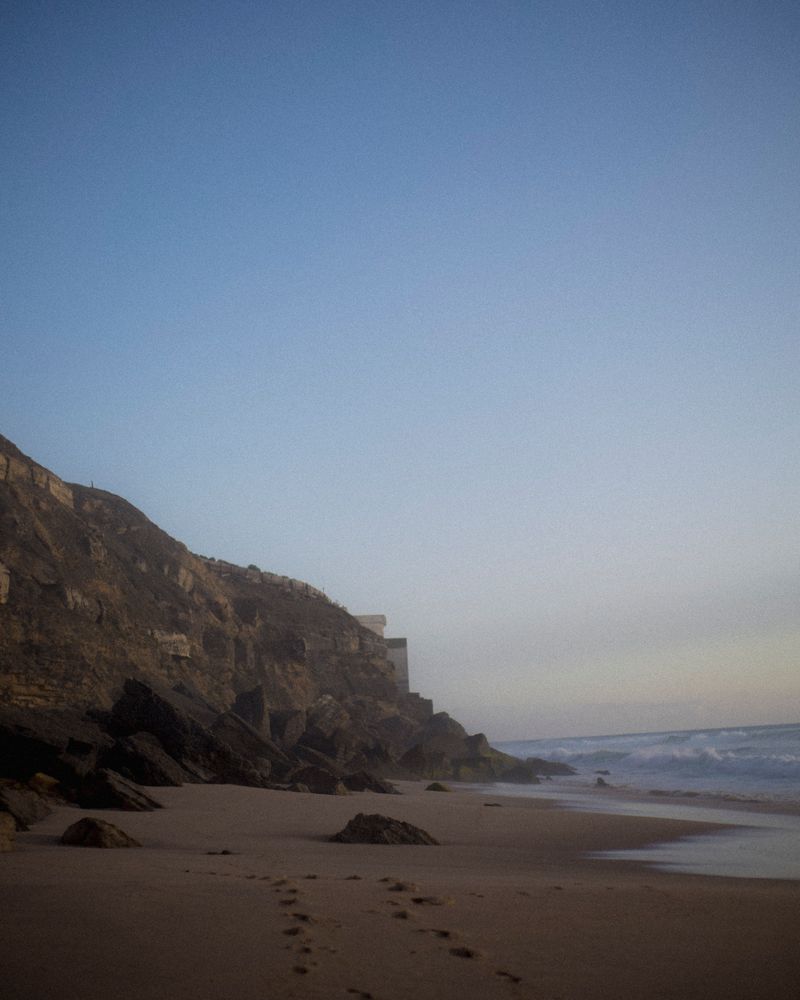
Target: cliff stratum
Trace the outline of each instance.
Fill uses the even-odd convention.
[[[534,780],[538,768],[492,750],[483,735],[470,736],[444,712],[434,715],[429,701],[399,692],[384,641],[312,586],[291,579],[194,555],[119,496],[63,481],[0,436],[0,780],[28,783],[39,774],[50,775],[70,799],[93,806],[137,799],[138,792],[118,787],[124,780],[145,784],[221,781],[326,792],[367,787],[383,791],[379,775]]]
[[[396,715],[419,721],[426,708],[421,699],[399,697],[383,642],[316,589],[285,578],[199,558],[156,526],[124,499],[100,490],[66,483],[22,454],[9,440],[0,436],[0,701],[29,706],[111,706],[126,677],[134,676],[172,686],[182,683],[215,705],[230,707],[240,694],[262,687],[266,704],[273,710],[307,709],[324,694],[376,719]]]

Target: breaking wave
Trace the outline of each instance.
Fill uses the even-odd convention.
[[[653,788],[748,794],[800,799],[800,725],[768,726],[575,738],[556,740],[531,740],[497,744],[498,748],[519,757],[533,756],[571,764],[582,776],[592,778],[598,771],[609,772],[616,783],[638,788]]]

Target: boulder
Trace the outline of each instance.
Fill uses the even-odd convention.
[[[53,810],[43,797],[31,788],[3,782],[0,786],[0,813],[10,814],[13,818],[17,829],[23,831],[28,829],[30,825],[50,815]]]
[[[225,743],[237,754],[247,761],[265,778],[286,774],[295,764],[272,740],[263,736],[236,713],[231,711],[218,715],[211,728],[212,734]]]
[[[100,759],[100,766],[115,771],[126,779],[140,785],[180,787],[187,776],[178,763],[167,754],[156,736],[147,732],[138,732],[130,736],[117,740],[113,746],[103,753]]]
[[[529,784],[534,785],[540,783],[540,779],[533,768],[525,762],[518,762],[517,764],[502,772],[500,780],[504,782],[519,784]]]
[[[341,777],[344,773],[344,769],[333,759],[322,753],[304,745],[298,744],[293,752],[295,757],[304,764],[310,764],[327,770]]]
[[[141,847],[140,843],[113,824],[93,817],[85,817],[67,828],[60,839],[61,844],[72,846],[103,848],[120,848]]]
[[[464,743],[467,733],[463,726],[453,719],[445,712],[440,712],[431,716],[424,725],[417,742],[429,750],[438,750],[449,756],[465,756],[466,752]]]
[[[309,791],[316,794],[339,795],[345,795],[350,794],[339,776],[325,769],[311,765],[307,765],[292,771],[289,779],[292,784],[301,784],[307,787]]]
[[[433,782],[426,787],[425,791],[440,792],[451,792],[452,790],[446,785],[437,781],[438,782]]]
[[[112,725],[117,736],[125,736],[144,731],[157,737],[167,754],[175,760],[187,774],[187,780],[227,783],[264,787],[268,779],[221,739],[203,725],[177,702],[182,696],[173,692],[166,692],[129,677],[125,682],[123,695],[112,708]]]
[[[452,768],[449,758],[443,751],[431,749],[424,745],[417,744],[404,754],[399,761],[399,767],[402,773],[421,778],[434,778],[452,775]]]
[[[359,813],[338,833],[329,838],[332,842],[398,845],[438,845],[438,841],[425,831],[411,824],[378,814],[367,814]]]
[[[342,778],[342,782],[348,790],[355,792],[369,791],[381,794],[400,794],[399,790],[387,780],[375,776],[365,771],[359,771],[346,775]]]
[[[36,772],[28,781],[28,786],[40,795],[46,798],[60,798],[59,781],[51,776],[41,772]]]
[[[17,827],[14,818],[10,813],[4,812],[0,812],[0,853],[11,852],[14,848],[14,841]]]
[[[99,752],[112,742],[99,726],[76,711],[32,709],[4,705],[0,710],[0,776],[26,782],[39,771],[57,778],[66,794],[95,766]]]
[[[162,807],[160,803],[146,794],[142,788],[113,771],[106,769],[101,769],[88,775],[78,790],[77,799],[79,805],[84,808],[113,809],[128,811],[151,811]]]

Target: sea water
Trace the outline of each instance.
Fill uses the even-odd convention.
[[[519,758],[534,757],[570,764],[578,773],[536,786],[494,786],[505,793],[553,797],[569,808],[700,821],[725,825],[724,831],[715,834],[685,837],[667,844],[656,844],[637,850],[605,852],[597,857],[642,862],[661,869],[709,875],[760,878],[800,879],[800,819],[796,808],[800,800],[800,724],[796,724],[503,742],[494,746]],[[694,797],[709,797],[712,807],[691,804]],[[598,777],[608,786],[598,793]],[[759,803],[758,811],[752,811],[752,802]]]
[[[684,792],[772,800],[800,801],[800,726],[795,724],[727,728],[503,742],[493,744],[496,748],[519,758],[536,757],[570,764],[577,772],[575,785],[596,784],[598,776],[608,783],[636,791],[672,793]]]

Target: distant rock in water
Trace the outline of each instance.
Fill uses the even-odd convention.
[[[438,845],[438,841],[425,831],[411,824],[378,814],[367,814],[359,813],[346,825],[344,829],[330,838],[334,842],[357,844],[418,845]]]

